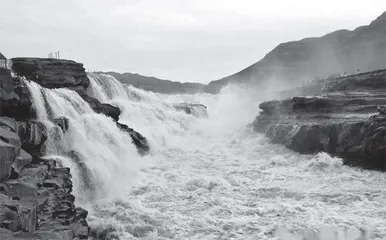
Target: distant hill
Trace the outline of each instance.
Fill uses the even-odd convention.
[[[293,41],[280,44],[259,61],[237,73],[219,80],[210,82],[204,89],[205,92],[214,93],[218,93],[222,87],[231,82],[253,84],[257,84],[276,79],[281,79],[285,84],[297,85],[303,82],[320,77],[325,77],[332,73],[353,73],[360,69],[360,71],[366,71],[385,68],[386,64],[386,11],[383,14],[366,26],[359,27],[352,31],[346,30],[341,30],[333,32],[318,38],[306,38],[299,41]]]
[[[113,76],[117,79],[123,83],[127,84],[149,91],[157,92],[167,94],[175,94],[186,93],[191,94],[199,92],[202,92],[205,86],[204,84],[187,82],[187,83],[176,82],[168,80],[164,80],[153,77],[141,76],[143,75],[128,73],[124,73],[122,74],[114,72],[103,72]]]

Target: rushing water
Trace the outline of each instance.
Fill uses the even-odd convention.
[[[279,145],[273,145],[263,136],[252,131],[248,125],[258,113],[257,107],[259,102],[270,97],[268,93],[247,91],[234,86],[228,87],[218,95],[164,95],[143,91],[130,86],[125,86],[111,76],[90,74],[91,85],[88,93],[101,101],[120,107],[122,113],[119,120],[143,134],[149,141],[152,149],[150,154],[144,157],[139,156],[128,135],[118,129],[112,119],[93,112],[77,93],[66,89],[45,89],[34,83],[27,83],[32,93],[39,118],[47,122],[50,117],[66,116],[70,118],[70,127],[62,142],[49,145],[48,157],[55,157],[72,168],[77,203],[90,211],[88,219],[94,238],[105,239],[272,239],[300,239],[305,236],[309,239],[386,239],[386,175],[380,172],[361,170],[343,166],[341,159],[331,157],[323,153],[312,155],[299,155]],[[208,117],[197,117],[174,109],[172,103],[199,102],[208,106]],[[68,155],[68,151],[75,151],[83,163],[76,162]]]

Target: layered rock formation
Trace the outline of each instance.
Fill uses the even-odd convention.
[[[30,80],[34,81],[47,88],[58,88],[65,87],[77,91],[95,112],[107,115],[116,121],[119,128],[128,133],[140,153],[145,154],[150,150],[149,145],[145,137],[127,126],[117,122],[120,115],[120,109],[108,104],[102,104],[98,100],[86,95],[89,80],[82,65],[73,61],[53,59],[23,58],[14,58],[12,62],[12,69],[18,75],[14,78],[8,69],[0,69],[0,184],[0,239],[88,239],[89,229],[86,221],[87,211],[74,205],[75,198],[72,194],[72,186],[70,169],[62,166],[54,159],[49,159],[45,156],[46,150],[46,142],[50,135],[46,125],[36,119],[36,113],[32,105],[32,100],[28,89],[23,81],[24,77]],[[50,120],[55,126],[51,131],[63,131],[50,141],[57,141],[69,128],[71,123],[68,117],[54,118],[50,115]],[[85,167],[80,160],[80,156],[73,152],[64,153],[81,167]],[[83,184],[89,184],[86,179]]]
[[[209,83],[204,90],[210,93],[218,93],[221,89],[229,83],[247,83],[251,85],[259,85],[265,82],[269,83],[276,79],[282,84],[295,85],[299,85],[316,77],[326,77],[332,73],[340,73],[340,74],[357,72],[358,68],[361,71],[369,71],[386,67],[386,59],[385,55],[386,43],[386,12],[385,12],[368,25],[359,27],[352,31],[346,30],[339,30],[325,35],[321,37],[307,38],[297,41],[282,43],[277,46],[262,59],[254,64],[230,76]]]
[[[55,160],[44,159],[40,158],[47,136],[47,132],[43,123],[36,121],[18,122],[11,118],[0,117],[0,223],[0,239],[87,239],[89,230],[86,220],[87,216],[87,211],[74,205],[75,198],[72,194],[72,184],[69,169],[58,166]]]
[[[22,76],[30,80],[34,81],[47,88],[67,88],[79,91],[81,91],[85,89],[89,86],[90,82],[84,69],[83,64],[74,61],[57,59],[43,58],[11,58],[12,64],[12,69],[17,75]]]
[[[313,97],[295,97],[280,101],[270,101],[261,103],[259,107],[262,111],[253,123],[255,131],[264,133],[275,143],[283,144],[289,148],[301,153],[314,153],[323,151],[342,158],[345,164],[384,171],[386,170],[386,117],[384,109],[386,105],[386,69],[337,79],[329,80],[322,93]]]

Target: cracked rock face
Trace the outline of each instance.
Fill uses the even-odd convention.
[[[23,122],[18,122],[11,118],[0,117],[0,233],[1,239],[87,239],[90,230],[86,221],[87,211],[74,205],[75,198],[72,194],[72,185],[70,169],[58,166],[55,160],[39,158],[44,151],[43,147],[47,137],[46,127],[40,121],[30,120]],[[59,118],[54,121],[64,133],[68,128],[69,123],[67,118]]]
[[[302,153],[314,153],[323,151],[342,158],[345,164],[370,169],[386,171],[386,116],[382,110],[386,104],[386,70],[378,71],[360,74],[331,81],[327,86],[324,93],[311,97],[295,97],[280,101],[269,101],[261,103],[259,107],[262,111],[253,123],[255,131],[265,133],[273,142],[282,144],[295,151]],[[340,91],[347,88],[347,91]]]
[[[84,68],[82,64],[74,61],[58,59],[36,58],[11,58],[12,64],[12,69],[17,75],[25,77],[30,80],[34,81],[38,83],[42,86],[48,88],[60,88],[64,87],[79,91],[88,87],[90,83]]]

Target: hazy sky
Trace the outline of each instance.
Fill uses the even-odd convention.
[[[386,10],[386,0],[320,0],[316,1],[304,0],[266,0],[262,1],[254,0],[0,0],[0,51],[8,58],[26,56],[47,57],[50,52],[60,50],[61,58],[71,59],[84,63],[88,70],[112,70],[120,72],[129,72],[178,81],[194,81],[206,83],[236,72],[256,62],[277,45],[282,42],[313,36],[318,36],[343,28],[351,30],[358,26],[368,24]]]

